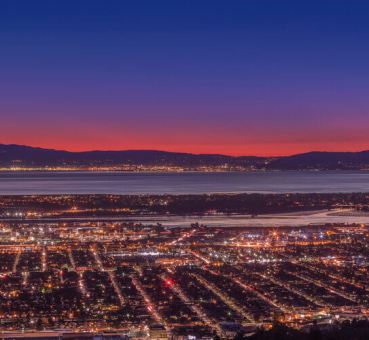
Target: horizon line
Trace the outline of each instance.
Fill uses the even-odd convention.
[[[357,153],[369,151],[369,148],[367,149],[344,151],[335,151],[319,150],[303,151],[299,153],[294,153],[282,155],[264,155],[244,154],[236,155],[221,153],[198,153],[182,151],[172,151],[160,149],[132,148],[134,149],[94,149],[80,150],[60,149],[51,147],[30,145],[30,144],[4,143],[0,143],[0,146],[10,146],[27,147],[36,149],[49,150],[63,152],[76,153],[99,152],[115,152],[138,151],[144,151],[161,152],[182,154],[201,155],[214,155],[232,157],[236,158],[241,157],[249,157],[272,158],[277,158],[288,157],[302,154],[317,153]]]

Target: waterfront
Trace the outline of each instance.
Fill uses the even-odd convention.
[[[155,225],[159,223],[164,226],[170,228],[189,228],[194,224],[206,225],[208,227],[230,227],[234,228],[247,227],[253,228],[272,227],[280,227],[309,226],[329,224],[362,224],[369,225],[369,213],[358,214],[354,210],[348,209],[335,209],[337,210],[305,211],[297,213],[266,214],[255,217],[248,215],[241,215],[237,214],[229,215],[222,214],[212,215],[190,215],[186,216],[170,215],[144,216],[146,215],[111,217],[113,216],[101,217],[92,216],[78,217],[37,218],[28,218],[0,217],[0,222],[4,223],[9,222],[21,224],[54,223],[115,223],[141,223],[147,225]]]
[[[0,195],[41,194],[170,194],[231,193],[313,193],[328,193],[369,192],[369,172],[360,171],[297,171],[275,172],[235,172],[213,173],[192,172],[178,173],[144,173],[122,172],[10,172],[0,172]]]
[[[355,324],[358,319],[367,324],[369,295],[368,284],[369,194],[314,194],[135,195],[58,195],[2,196],[0,202],[0,304],[0,338],[12,338],[20,336],[37,338],[42,329],[49,338],[59,339],[89,333],[119,339],[233,339],[240,334],[257,335],[260,329],[270,329],[276,321],[301,333],[338,322]]]

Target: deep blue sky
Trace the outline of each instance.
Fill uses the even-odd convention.
[[[122,1],[67,1],[33,1],[1,0],[0,5],[0,142],[26,144],[75,150],[137,148],[237,154],[285,154],[311,150],[358,150],[368,148],[369,108],[369,1]]]

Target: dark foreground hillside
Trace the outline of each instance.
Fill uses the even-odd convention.
[[[369,340],[369,322],[365,320],[358,321],[354,320],[351,322],[347,322],[333,326],[329,329],[325,330],[320,330],[317,326],[313,327],[310,331],[306,332],[301,331],[289,328],[283,325],[277,325],[272,329],[268,331],[259,331],[254,335],[250,337],[245,337],[241,335],[238,336],[234,339],[263,340]]]

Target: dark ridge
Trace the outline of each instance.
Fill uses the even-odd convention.
[[[310,169],[333,170],[338,170],[363,169],[369,167],[369,151],[364,151],[360,152],[312,152],[279,158],[271,162],[267,167],[271,169],[284,170],[299,170]]]
[[[269,158],[249,156],[236,157],[223,155],[211,154],[199,154],[181,153],[152,150],[136,150],[114,151],[100,151],[72,152],[17,145],[8,145],[0,144],[0,165],[4,167],[17,165],[28,166],[44,166],[67,165],[120,165],[124,164],[133,165],[147,165],[158,166],[163,165],[188,167],[205,166],[221,166],[225,164],[232,166],[249,167],[256,166],[261,167]]]
[[[369,169],[369,151],[355,152],[312,152],[282,157],[232,156],[217,154],[197,154],[148,150],[101,151],[72,152],[18,145],[10,145],[0,144],[0,167],[23,166],[38,166],[42,167],[51,166],[117,166],[122,165],[141,166],[176,166],[186,168],[193,168],[205,166],[216,167],[232,167],[240,170],[255,169],[284,170],[350,170]]]

